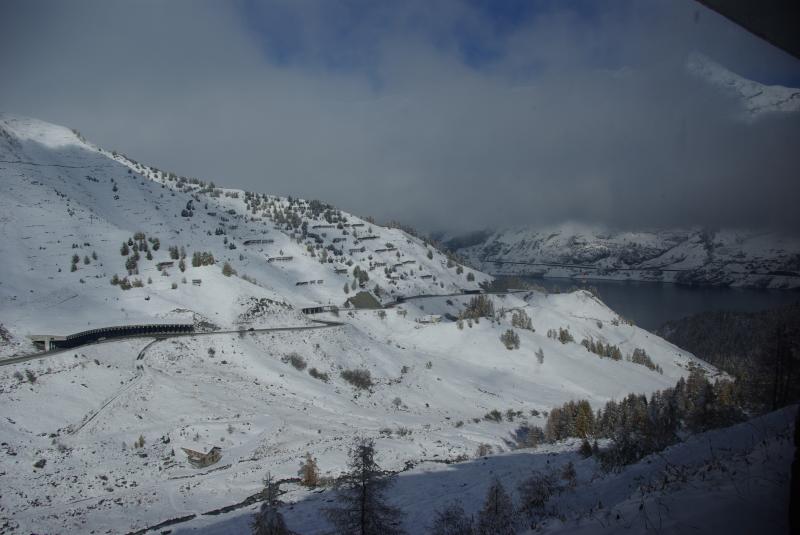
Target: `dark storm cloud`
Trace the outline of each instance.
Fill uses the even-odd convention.
[[[742,121],[740,103],[684,70],[688,52],[699,50],[746,76],[773,83],[800,81],[797,62],[688,0],[683,2],[515,3],[500,11],[490,2],[366,2],[176,3],[5,3],[0,10],[0,109],[75,127],[97,143],[165,169],[251,190],[323,199],[356,213],[403,221],[422,228],[461,230],[486,226],[555,223],[569,219],[631,228],[696,224],[800,228],[797,212],[800,124],[797,114]]]

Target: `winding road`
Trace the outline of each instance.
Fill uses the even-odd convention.
[[[319,320],[310,320],[319,325],[294,326],[290,327],[256,328],[245,330],[226,330],[202,332],[195,332],[160,334],[147,334],[123,336],[95,342],[85,345],[95,345],[116,342],[129,339],[148,338],[154,338],[155,341],[172,338],[206,336],[225,334],[256,333],[263,333],[287,331],[294,331],[313,330],[331,328],[346,325],[346,323],[333,321]],[[73,352],[84,346],[76,346],[69,348],[62,348],[30,355],[26,355],[0,360],[0,367],[49,357],[68,352]]]

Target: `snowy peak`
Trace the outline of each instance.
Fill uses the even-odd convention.
[[[800,89],[774,85],[766,85],[743,77],[727,69],[706,56],[696,52],[689,55],[687,62],[687,68],[688,72],[701,78],[716,86],[741,98],[743,104],[750,117],[769,112],[795,112],[800,111]]]
[[[64,127],[38,120],[6,113],[0,113],[0,134],[4,144],[16,144],[28,142],[34,142],[51,149],[56,149],[71,146],[82,146],[88,148],[86,142],[82,140],[77,132]]]

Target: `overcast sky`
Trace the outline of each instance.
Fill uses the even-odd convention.
[[[800,63],[691,0],[594,2],[590,1],[421,1],[129,2],[4,1],[0,3],[0,109],[73,127],[98,144],[166,170],[248,190],[321,199],[353,212],[386,221],[394,218],[425,230],[469,230],[487,227],[555,224],[568,219],[630,229],[689,225],[777,227],[797,233],[799,226],[800,113],[741,120],[741,103],[685,70],[687,54],[697,50],[737,73],[761,82],[800,87]]]

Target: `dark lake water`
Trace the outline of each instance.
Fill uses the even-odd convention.
[[[667,321],[678,319],[697,313],[711,310],[758,311],[800,301],[800,292],[796,291],[701,287],[692,287],[673,284],[647,282],[594,280],[583,282],[568,279],[546,278],[530,278],[529,281],[551,290],[567,291],[576,287],[582,288],[589,287],[595,289],[605,304],[624,317],[631,319],[639,326],[652,331]]]

